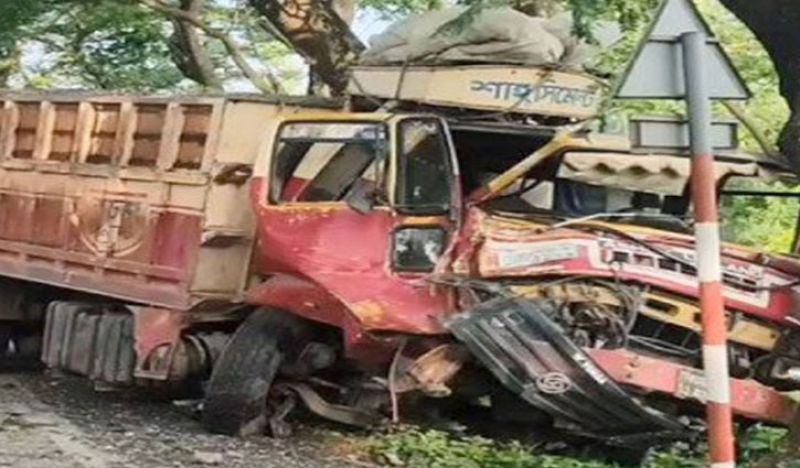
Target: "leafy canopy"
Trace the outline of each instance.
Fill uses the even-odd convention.
[[[86,88],[149,92],[174,92],[200,87],[183,76],[170,56],[170,38],[174,25],[169,19],[140,5],[137,0],[27,0],[0,2],[0,86],[49,88],[66,86]],[[715,0],[698,0],[699,5],[753,91],[754,97],[747,105],[746,113],[761,126],[768,140],[775,142],[789,115],[789,109],[779,92],[777,75],[768,54],[747,28]],[[605,52],[596,65],[596,72],[613,80],[622,72],[659,0],[458,0],[473,12],[491,6],[508,5],[530,14],[546,14],[563,8],[574,13],[577,33],[590,37],[592,24],[601,19],[618,21],[628,33],[620,45]],[[206,0],[205,22],[235,38],[257,69],[273,71],[289,89],[302,92],[305,70],[296,56],[264,26],[263,21],[244,0]],[[729,240],[781,251],[788,250],[798,208],[797,200],[739,198],[725,200],[726,233]],[[452,4],[446,0],[362,0],[356,4],[361,12],[368,11],[392,19]],[[622,102],[615,104],[606,120],[621,126],[630,113],[684,115],[683,104],[676,102]],[[246,89],[246,82],[219,41],[206,40],[205,47],[215,68],[230,89]],[[761,151],[752,136],[742,131],[745,149]],[[783,187],[747,182],[745,188],[783,190]],[[718,115],[728,117],[724,110],[719,110]]]

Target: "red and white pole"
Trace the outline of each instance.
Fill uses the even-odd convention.
[[[704,69],[708,38],[702,31],[683,34],[681,39],[684,58],[685,76],[690,122],[692,157],[692,177],[691,186],[695,217],[696,254],[703,328],[703,358],[707,389],[707,420],[712,468],[735,468],[735,441],[731,401],[727,339],[727,328],[722,287],[721,254],[713,147],[711,142],[712,108]]]

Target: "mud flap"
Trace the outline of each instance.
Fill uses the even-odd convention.
[[[619,386],[591,360],[589,356],[566,337],[548,316],[555,306],[542,301],[533,302],[517,298],[502,298],[487,302],[468,312],[450,318],[445,324],[494,375],[509,389],[528,403],[552,416],[558,427],[576,434],[602,440],[612,445],[629,446],[633,443],[655,444],[688,437],[691,432],[676,419],[641,404]]]

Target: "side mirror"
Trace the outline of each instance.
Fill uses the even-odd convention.
[[[216,174],[213,179],[214,182],[221,185],[232,184],[240,186],[247,182],[252,176],[253,172],[253,168],[251,165],[243,164],[226,164]]]
[[[362,178],[358,178],[349,191],[345,198],[345,201],[349,207],[361,215],[365,215],[373,211],[376,203],[376,187],[374,182]]]

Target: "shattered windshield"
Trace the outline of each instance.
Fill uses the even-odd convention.
[[[359,178],[376,183],[384,169],[384,156],[387,146],[387,132],[384,125],[377,123],[303,122],[286,124],[281,130],[274,159],[274,176],[271,187],[271,200],[281,202],[322,202],[343,200]]]
[[[670,195],[645,192],[591,184],[577,181],[556,178],[549,180],[525,180],[503,197],[492,201],[487,206],[491,209],[504,212],[555,217],[561,219],[595,218],[607,221],[642,225],[680,231],[685,231],[689,225],[684,221],[690,218],[690,202],[687,195]]]

